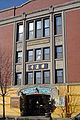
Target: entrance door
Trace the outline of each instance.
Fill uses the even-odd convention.
[[[26,105],[26,115],[29,116],[44,116],[46,112],[48,112],[49,98],[51,97],[48,95],[27,95],[25,100],[26,100],[25,104],[26,102],[25,107]]]

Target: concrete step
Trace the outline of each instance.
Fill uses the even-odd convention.
[[[50,120],[50,118],[49,117],[41,116],[28,116],[24,117],[16,117],[14,118],[12,117],[13,118],[9,117],[5,120]]]

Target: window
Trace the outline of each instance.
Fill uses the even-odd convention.
[[[41,26],[41,19],[40,21],[36,21],[36,38],[41,38],[42,36],[41,31],[42,33]]]
[[[28,53],[28,61],[33,61],[33,50],[29,50]]]
[[[44,37],[46,37],[50,35],[50,28],[49,19],[44,19]]]
[[[36,60],[41,60],[41,49],[36,49]]]
[[[56,83],[63,83],[63,69],[59,69],[57,70],[56,71]]]
[[[22,74],[20,73],[16,73],[16,78],[15,85],[21,85],[22,78]]]
[[[18,40],[16,41],[22,41],[23,39],[23,25],[22,24],[18,24]]]
[[[43,74],[43,83],[45,84],[49,84],[50,82],[50,71],[44,71]]]
[[[22,51],[18,51],[16,54],[16,62],[21,63],[22,61]]]
[[[33,72],[28,72],[27,75],[27,84],[33,84]]]
[[[39,71],[37,72],[35,72],[35,82],[34,80],[35,84],[41,84],[41,72]]]
[[[43,60],[49,60],[50,58],[50,48],[44,48],[43,51]]]
[[[62,19],[60,14],[59,16],[55,16],[55,34],[57,35],[58,34],[62,34]]]
[[[62,58],[63,56],[63,51],[62,46],[56,46],[55,49],[55,58]]]
[[[29,39],[33,39],[34,37],[34,25],[32,21],[30,24],[29,22]]]

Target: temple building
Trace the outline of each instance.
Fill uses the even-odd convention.
[[[80,28],[80,0],[30,0],[19,7],[15,7],[3,10],[0,11],[0,51],[6,51],[7,57],[4,59],[6,60],[8,56],[7,55],[11,54],[10,60],[12,65],[10,65],[12,73],[8,83],[7,92],[5,98],[5,106],[6,116],[45,116],[51,113],[52,118],[72,117],[79,113],[80,109],[80,51],[79,53],[80,45],[80,32],[79,34]],[[2,96],[0,96],[0,114],[2,117],[3,109],[3,103]]]

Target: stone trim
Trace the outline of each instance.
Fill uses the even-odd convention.
[[[31,18],[39,16],[39,17],[45,15],[51,14],[51,12],[55,12],[54,13],[61,11],[66,11],[72,9],[79,8],[80,6],[80,0],[75,0],[77,1],[73,1],[58,5],[57,5],[53,7],[52,8],[50,11],[50,7],[39,10],[37,10],[29,14],[25,14],[27,20],[29,17],[31,20]],[[24,12],[23,14],[16,16],[10,17],[5,19],[1,19],[0,22],[0,26],[3,25],[8,24],[19,21],[24,19],[24,14],[23,16]],[[1,11],[0,12],[4,12],[8,9]],[[12,8],[10,9],[14,9],[16,8]],[[9,8],[8,10],[10,10]],[[53,10],[53,8],[54,8],[54,9]]]

